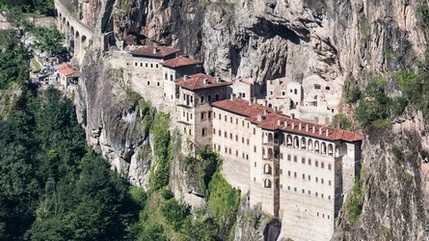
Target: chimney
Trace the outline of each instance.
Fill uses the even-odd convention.
[[[305,124],[305,131],[308,132],[309,130],[309,125],[307,124]]]
[[[248,103],[250,107],[253,103],[253,98],[250,98],[250,101]]]
[[[315,126],[313,124],[312,129],[312,133],[315,133]]]
[[[279,118],[279,120],[277,120],[277,124],[278,126],[282,126],[282,122]]]
[[[302,124],[303,123],[299,122],[299,130],[302,130]]]
[[[293,121],[291,124],[291,128],[294,129],[295,127],[295,123]]]
[[[209,79],[205,78],[203,83],[205,84],[203,85],[207,85],[208,84],[208,80]]]
[[[262,121],[262,114],[259,113],[257,116],[257,121],[260,122]]]
[[[154,47],[153,50],[153,54],[155,54],[160,50],[156,47]]]
[[[319,135],[322,135],[322,129],[323,128],[319,127]]]
[[[230,96],[230,100],[234,100],[235,98],[235,94],[231,94]]]
[[[220,81],[220,79],[217,75],[215,78],[216,83],[219,83]]]
[[[330,136],[329,135],[329,130],[327,128],[325,133],[326,137]]]
[[[288,124],[286,120],[284,123],[284,126],[286,129]]]
[[[264,100],[264,106],[267,107],[268,105],[268,100]]]
[[[188,75],[184,75],[183,79],[185,80],[188,79]]]

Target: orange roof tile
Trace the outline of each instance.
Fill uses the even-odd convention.
[[[171,57],[175,57],[175,54],[179,52],[180,50],[175,48],[160,46],[162,47],[152,46],[142,46],[131,51],[130,53],[135,56],[142,57],[159,58],[163,59]]]
[[[281,130],[281,131],[305,135],[321,139],[333,141],[340,140],[350,142],[362,141],[363,137],[360,133],[348,131],[340,129],[336,129],[296,119],[290,117],[273,111],[273,110],[258,104],[250,104],[248,101],[240,99],[233,100],[223,100],[212,103],[212,106],[226,111],[246,117],[250,121],[262,129],[275,130]]]
[[[173,58],[165,61],[161,63],[162,65],[173,69],[177,68],[184,67],[188,66],[201,64],[201,62],[184,56],[178,56],[180,57]]]
[[[57,68],[58,72],[62,75],[67,76],[65,77],[77,76],[79,73],[79,71],[71,65],[67,63],[66,63],[59,65]]]
[[[217,79],[211,76],[202,73],[198,73],[190,76],[186,76],[182,78],[177,80],[176,83],[179,86],[186,89],[194,91],[195,90],[205,89],[218,87],[222,87],[227,86],[232,84],[229,82],[225,82],[221,80],[217,80]]]

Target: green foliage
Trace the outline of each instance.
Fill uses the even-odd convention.
[[[41,50],[41,51],[49,53],[51,55],[56,55],[62,53],[66,51],[65,47],[63,45],[64,39],[64,35],[57,30],[56,28],[38,27],[31,30],[32,34],[35,36],[36,40],[35,43],[35,47]]]
[[[161,209],[162,214],[166,219],[169,224],[171,224],[175,231],[179,231],[182,226],[184,222],[186,217],[190,214],[190,209],[187,205],[183,204],[179,204],[174,198],[167,200],[163,205]]]
[[[350,104],[352,103],[356,103],[361,97],[362,94],[359,88],[355,83],[351,81],[347,81],[345,84],[344,88],[345,98],[346,102]]]
[[[162,113],[156,113],[155,117],[151,126],[151,133],[153,134],[153,138],[155,158],[154,166],[151,171],[149,182],[150,188],[152,190],[158,190],[168,185],[169,177],[169,164],[171,157],[171,148],[170,146],[171,142],[171,138],[169,130],[169,115]]]
[[[231,227],[234,223],[237,210],[239,206],[240,198],[240,191],[235,189],[227,182],[219,171],[213,175],[212,179],[209,184],[209,196],[207,201],[208,211],[213,218],[215,222],[220,228],[219,235],[227,237]]]
[[[0,9],[5,9],[9,10],[14,9],[21,12],[28,13],[33,13],[49,15],[53,15],[54,11],[54,1],[52,0],[0,0]]]
[[[50,89],[38,94],[30,89],[24,89],[25,93],[7,120],[0,121],[0,190],[0,238],[7,240],[35,240],[122,240],[130,236],[129,227],[136,219],[139,206],[131,196],[129,190],[129,184],[112,172],[108,163],[99,156],[92,152],[87,150],[83,131],[77,122],[71,102],[63,98],[57,91]]]
[[[199,151],[195,157],[191,156],[186,157],[184,161],[184,165],[185,167],[186,173],[192,173],[192,176],[188,177],[188,178],[193,180],[195,186],[199,187],[201,194],[207,194],[208,188],[209,188],[209,184],[213,175],[221,164],[218,154],[209,150],[210,149],[206,148]]]
[[[357,119],[362,127],[388,128],[391,124],[391,118],[394,118],[393,111],[393,106],[394,99],[387,96],[386,89],[387,82],[383,79],[375,79],[369,83],[364,93],[363,92],[362,97],[358,102],[358,106],[356,110],[356,115]]]
[[[14,31],[0,31],[0,89],[4,89],[8,87],[11,83],[17,83],[21,84],[25,81],[29,79],[30,54],[28,52],[22,45],[17,38],[17,33]]]
[[[359,181],[355,181],[352,191],[349,195],[349,197],[346,203],[345,210],[346,210],[346,214],[349,220],[352,224],[356,223],[359,217],[362,212],[363,200],[363,194],[361,186],[361,184]]]
[[[348,117],[343,113],[339,113],[335,115],[331,125],[335,128],[339,128],[347,130],[352,130],[352,124]]]

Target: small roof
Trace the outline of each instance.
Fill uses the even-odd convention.
[[[275,112],[271,109],[258,104],[253,104],[245,100],[239,99],[232,100],[223,100],[212,103],[212,106],[226,111],[246,117],[250,121],[262,129],[271,130],[278,130],[291,133],[295,133],[301,135],[305,135],[325,140],[336,141],[356,142],[363,140],[363,136],[359,133],[340,129],[336,129],[292,118],[283,114]]]
[[[79,71],[74,67],[71,64],[65,63],[63,64],[62,64],[57,67],[57,71],[62,75],[66,76],[67,77],[77,77],[79,75]]]
[[[178,56],[180,57],[173,58],[165,61],[161,63],[163,66],[174,69],[183,67],[201,64],[201,62],[194,59],[189,58],[185,56]]]
[[[176,81],[176,84],[182,88],[194,91],[196,90],[228,86],[232,84],[229,82],[225,82],[212,76],[201,73],[200,73],[189,76],[186,76]]]
[[[130,51],[132,55],[140,57],[159,58],[163,59],[171,56],[174,55],[180,51],[181,50],[172,47],[168,47],[160,46],[161,47],[155,46],[143,46]]]

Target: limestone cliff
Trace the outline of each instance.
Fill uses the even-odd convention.
[[[422,145],[419,130],[405,128],[400,131],[372,132],[366,140],[363,154],[365,159],[361,177],[362,193],[362,212],[356,220],[351,219],[347,212],[347,205],[343,210],[338,222],[338,229],[333,241],[376,240],[384,241],[397,240],[418,241],[429,240],[429,232],[427,224],[429,207],[428,202],[428,172],[427,153]]]
[[[123,78],[122,70],[114,68],[109,60],[109,56],[104,56],[96,51],[91,51],[86,56],[83,66],[77,94],[76,93],[75,99],[79,121],[84,125],[86,133],[88,144],[100,152],[111,162],[113,167],[123,174],[129,177],[130,181],[134,184],[143,186],[147,184],[147,177],[150,165],[152,149],[150,148],[149,133],[146,133],[141,124],[144,117],[138,107],[138,97],[128,90]]]

